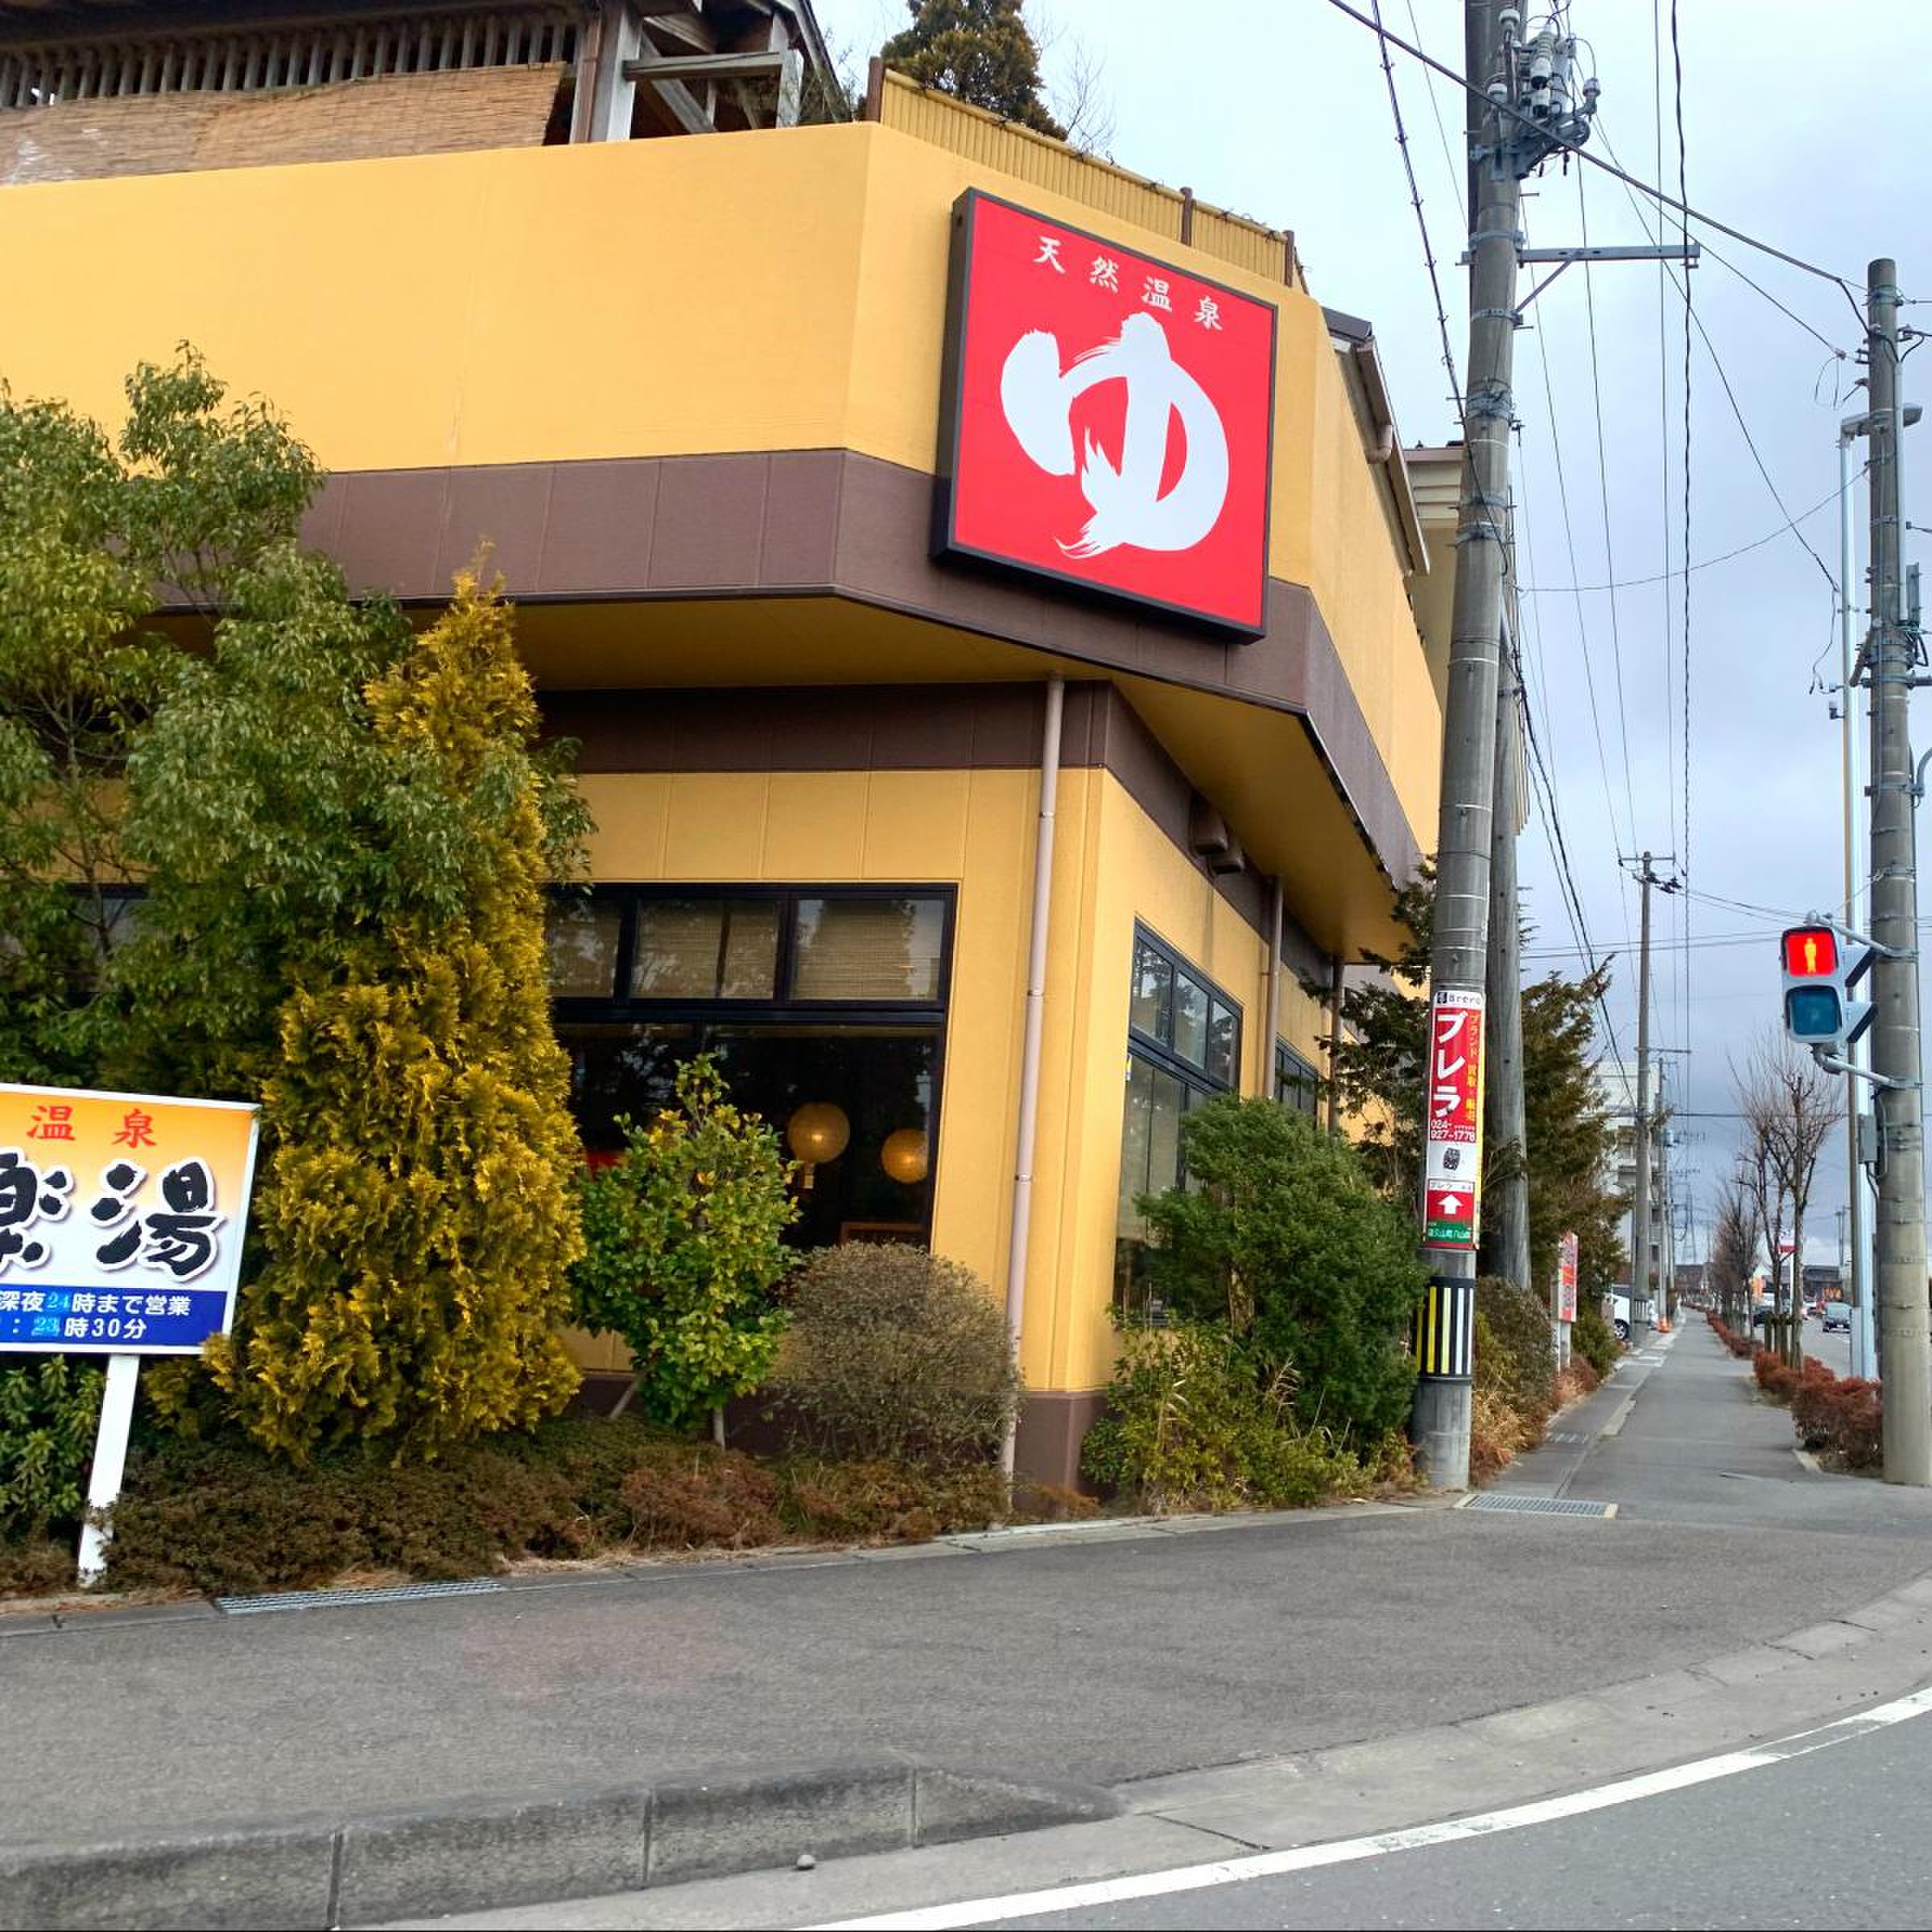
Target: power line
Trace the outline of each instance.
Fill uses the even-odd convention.
[[[1613,581],[1616,575],[1608,485],[1608,462],[1603,420],[1602,395],[1591,270],[1587,258],[1584,263],[1586,303],[1601,509],[1607,575]],[[1618,601],[1613,592],[1608,605],[1619,725],[1632,843],[1636,840],[1627,704]],[[1583,244],[1588,246],[1587,217],[1583,206],[1583,176],[1577,177]],[[1556,438],[1553,394],[1550,401],[1553,444]]]
[[[1773,246],[1667,195],[1665,192],[1581,147],[1566,148],[1583,163],[1599,168],[1682,216],[1711,227],[1736,241],[1837,287],[1858,316],[1862,335],[1864,316],[1850,283],[1841,275]],[[1331,6],[1414,59],[1447,77],[1464,91],[1487,99],[1486,91],[1414,45],[1387,31],[1379,23],[1348,4],[1348,0],[1328,0]],[[1497,111],[1539,135],[1547,132],[1541,125],[1507,103],[1497,104]]]
[[[1668,583],[1689,573],[1702,572],[1728,562],[1777,541],[1789,531],[1839,501],[1846,490],[1835,488],[1828,495],[1760,538],[1727,551],[1674,570],[1608,583],[1557,585],[1518,584],[1518,592],[1524,595],[1566,596],[1579,592],[1596,593]],[[1855,477],[1847,489],[1855,485],[1858,479]]]

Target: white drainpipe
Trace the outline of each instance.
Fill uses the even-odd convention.
[[[1010,1348],[1018,1361],[1024,1319],[1045,989],[1050,930],[1055,813],[1060,761],[1064,679],[1057,675],[1046,681],[1027,983],[1025,1005],[1015,1170],[1007,1274],[1006,1308]],[[1018,1423],[1017,1409],[1001,1442],[1001,1468],[1009,1476],[1013,1470]]]

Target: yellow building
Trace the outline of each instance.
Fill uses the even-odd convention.
[[[1028,1393],[1020,1465],[1067,1481],[1111,1363],[1110,1309],[1142,1294],[1133,1195],[1179,1179],[1179,1121],[1203,1096],[1229,1090],[1312,1106],[1325,1012],[1345,964],[1389,943],[1391,894],[1435,843],[1451,499],[1411,483],[1367,326],[1324,311],[1302,283],[1291,241],[876,72],[861,118],[803,125],[828,66],[803,0],[707,6],[180,6],[148,27],[105,4],[0,5],[0,248],[14,270],[0,323],[0,377],[113,419],[126,370],[191,341],[232,386],[270,397],[332,472],[310,530],[358,583],[431,609],[481,542],[493,546],[551,729],[579,741],[596,885],[558,912],[557,1010],[592,1155],[656,1099],[675,1059],[707,1046],[807,1160],[803,1238],[919,1240],[971,1265],[1015,1313]],[[1274,345],[1268,420],[1229,426],[1231,449],[1261,448],[1253,634],[1051,577],[935,553],[955,207],[973,189],[1138,274],[1264,316]],[[1199,444],[1194,427],[1164,457],[1185,475]],[[1440,479],[1458,452],[1414,452]],[[588,1368],[621,1366],[586,1338]]]

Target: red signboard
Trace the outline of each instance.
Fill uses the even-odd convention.
[[[1482,1066],[1484,1000],[1480,992],[1439,989],[1430,1001],[1429,1059],[1425,1099],[1423,1237],[1428,1245],[1474,1249],[1479,1232],[1483,1092]]]
[[[1565,1232],[1560,1238],[1558,1254],[1558,1319],[1572,1324],[1576,1318],[1579,1260],[1579,1239],[1573,1232]]]
[[[1044,218],[974,190],[956,204],[935,548],[938,554],[1002,564],[1084,589],[1134,600],[1229,631],[1257,636],[1264,630],[1276,315],[1273,305],[1088,233]]]

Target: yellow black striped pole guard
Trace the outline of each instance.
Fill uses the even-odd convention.
[[[1471,1279],[1431,1277],[1426,1298],[1417,1314],[1415,1350],[1421,1376],[1439,1380],[1468,1380],[1472,1374],[1476,1284]]]

